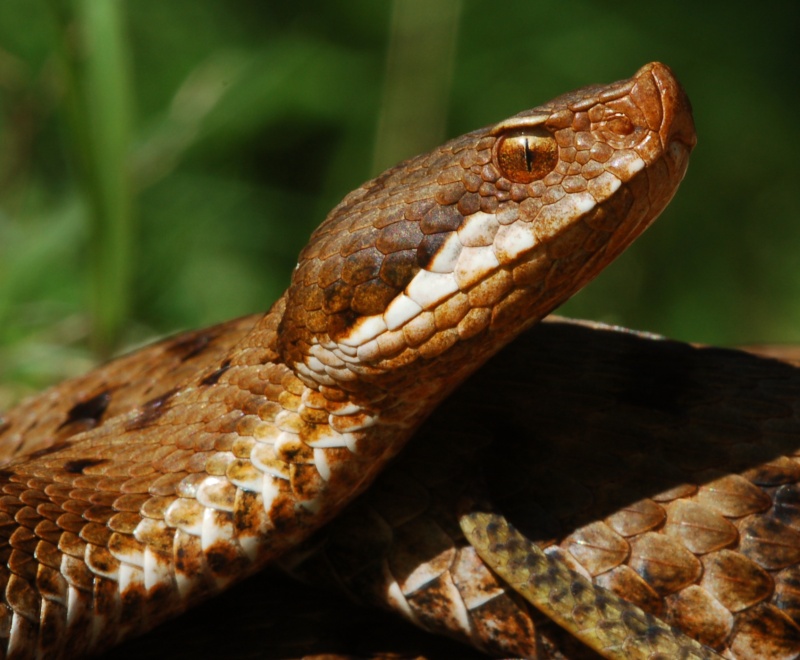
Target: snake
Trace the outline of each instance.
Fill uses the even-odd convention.
[[[8,658],[72,657],[96,653],[149,629],[256,572],[306,542],[365,490],[451,392],[503,347],[586,284],[644,231],[667,205],[683,177],[696,140],[689,101],[668,66],[653,62],[622,82],[583,88],[459,138],[392,168],[349,194],[331,211],[301,253],[286,293],[258,320],[242,320],[140,351],[50,390],[4,414],[0,423],[3,462],[0,472],[0,578],[4,586],[0,614],[0,647]],[[217,337],[222,351],[205,350]]]

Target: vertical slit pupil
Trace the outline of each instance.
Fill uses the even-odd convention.
[[[529,142],[527,136],[524,140],[525,154],[526,167],[528,172],[532,171],[533,161],[533,155],[532,151],[529,146]]]

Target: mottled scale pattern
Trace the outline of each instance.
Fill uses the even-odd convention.
[[[484,562],[511,587],[538,609],[604,657],[614,660],[658,660],[667,657],[677,660],[722,660],[722,656],[651,613],[645,612],[621,596],[592,582],[588,577],[569,567],[563,558],[545,552],[513,527],[502,515],[476,510],[461,515],[460,522],[465,537],[476,550]]]
[[[0,475],[0,647],[8,657],[68,657],[94,653],[153,626],[260,569],[335,517],[349,501],[365,490],[445,396],[504,345],[589,281],[653,221],[671,198],[684,173],[695,139],[688,99],[668,69],[657,63],[643,67],[631,80],[577,91],[451,142],[396,167],[350,194],[331,212],[302,253],[286,293],[263,315],[169,340],[55,388],[1,417],[0,437],[10,445]],[[482,585],[462,590],[445,580],[449,603],[465,597],[472,608],[486,600]],[[476,558],[454,551],[455,571],[463,582],[482,568]],[[469,611],[431,614],[445,630],[462,624]],[[445,528],[439,536],[425,537],[426,548],[437,548],[452,532]],[[405,589],[422,585],[409,576]],[[517,160],[500,160],[511,149]],[[495,627],[485,619],[487,638]]]
[[[209,364],[221,364],[229,352],[258,323],[262,314],[237,319],[201,330],[188,332],[130,353],[80,377],[62,383],[2,414],[0,425],[0,460],[5,463],[22,454],[28,455],[57,443],[67,442],[69,438],[99,425],[148,401],[156,399],[171,391]]]

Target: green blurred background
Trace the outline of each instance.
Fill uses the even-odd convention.
[[[700,140],[683,187],[663,218],[627,253],[562,311],[702,342],[800,341],[800,167],[798,163],[798,54],[800,3],[646,2],[421,0],[282,3],[251,0],[4,0],[0,5],[0,383],[0,408],[25,393],[86,368],[111,353],[154,336],[266,309],[285,287],[297,253],[311,231],[342,196],[381,168],[468,130],[496,121],[580,85],[625,78],[647,61],[660,60],[672,66],[691,95]]]

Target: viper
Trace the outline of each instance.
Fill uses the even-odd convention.
[[[300,255],[288,289],[263,317],[237,321],[146,348],[43,393],[3,415],[0,425],[4,462],[0,476],[0,510],[3,598],[0,632],[7,657],[64,657],[95,653],[154,626],[294,551],[367,488],[450,393],[494,354],[576,292],[628,246],[668,204],[684,174],[696,138],[688,98],[666,65],[643,66],[629,81],[581,89],[483,129],[465,135],[391,169],[347,195],[318,228]],[[465,515],[464,529],[481,549],[480,531],[507,529],[497,520]],[[704,647],[677,632],[678,645],[699,657],[711,657]],[[614,598],[590,583],[585,589],[606,604]],[[629,622],[622,636],[635,635],[637,626]],[[648,627],[660,622],[644,614]]]

